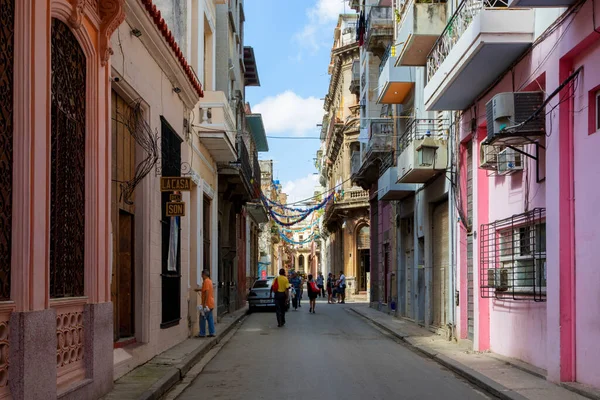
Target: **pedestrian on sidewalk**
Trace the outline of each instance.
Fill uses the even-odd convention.
[[[212,281],[210,278],[210,274],[208,270],[202,270],[202,277],[203,280],[201,288],[196,288],[195,291],[200,294],[198,308],[200,316],[199,329],[199,333],[198,337],[202,338],[206,337],[206,324],[208,323],[209,337],[215,337],[215,331],[213,315],[213,310],[215,306]]]
[[[327,284],[328,304],[332,304],[333,302],[333,294],[334,278],[332,273],[330,272],[328,275],[327,281],[326,286]]]
[[[292,305],[295,311],[299,307],[301,307],[302,287],[302,278],[295,271],[293,272],[292,273],[292,278],[290,279],[290,283],[294,290],[295,294],[295,295],[292,300]]]
[[[317,283],[315,281],[312,274],[308,274],[308,281],[307,288],[310,306],[309,313],[315,313],[316,298],[320,295],[321,291],[318,287]]]
[[[341,304],[345,304],[345,296],[346,282],[346,278],[342,270],[341,272],[340,270],[339,287],[338,292],[340,296],[341,301],[340,302]]]
[[[325,297],[324,280],[324,278],[322,272],[319,271],[318,274],[316,281],[317,282],[317,286],[319,289],[319,297]]]
[[[271,290],[274,294],[276,308],[276,312],[278,327],[281,327],[285,325],[285,318],[286,306],[289,296],[289,289],[290,285],[288,280],[285,274],[285,269],[281,268],[279,271],[279,276],[275,278],[273,283],[271,287]]]

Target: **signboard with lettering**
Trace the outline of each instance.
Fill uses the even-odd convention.
[[[169,197],[171,202],[181,202],[182,200],[182,195],[180,194],[170,194],[170,196]]]
[[[183,202],[167,202],[166,205],[166,216],[170,217],[179,216],[185,216],[185,203]]]
[[[161,191],[191,191],[191,185],[192,181],[190,177],[161,177],[160,183],[161,187]]]

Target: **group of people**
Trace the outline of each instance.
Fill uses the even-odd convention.
[[[331,273],[328,274],[327,282],[328,304],[337,304],[335,303],[345,304],[345,296],[346,282],[346,278],[343,272],[344,271],[340,271],[340,275],[337,280],[335,275]]]
[[[274,294],[278,327],[285,326],[285,313],[287,308],[287,304],[291,301],[294,311],[301,307],[301,302],[304,291],[304,283],[302,277],[294,271],[292,271],[288,280],[285,269],[279,269],[279,276],[274,279],[271,290]],[[328,273],[327,284],[328,304],[345,303],[345,298],[346,278],[342,270],[338,279],[332,273]],[[307,278],[307,292],[309,300],[309,313],[315,313],[316,301],[317,297],[325,297],[324,277],[320,271],[315,279],[311,273]]]

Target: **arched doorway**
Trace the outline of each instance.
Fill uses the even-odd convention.
[[[300,255],[298,258],[298,272],[304,272],[304,263],[305,259],[304,255]]]
[[[364,223],[356,230],[357,256],[356,262],[358,263],[357,268],[357,288],[359,292],[366,292],[368,289],[368,285],[370,270],[370,227]]]

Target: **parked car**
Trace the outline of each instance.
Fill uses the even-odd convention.
[[[271,287],[273,283],[274,278],[275,277],[271,276],[266,279],[260,279],[256,280],[250,290],[247,298],[250,312],[256,311],[259,308],[275,308],[275,302],[274,298],[271,293]],[[289,301],[286,308],[289,309]]]

